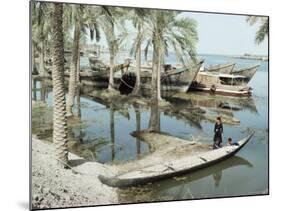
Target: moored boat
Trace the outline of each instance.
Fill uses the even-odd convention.
[[[200,61],[199,63],[185,67],[179,68],[173,68],[172,66],[168,65],[164,66],[166,70],[161,72],[161,90],[164,91],[170,91],[187,92],[189,88],[196,76],[199,71],[203,61]],[[141,84],[142,88],[147,89],[151,89],[151,72],[147,71],[141,73]]]
[[[233,71],[235,64],[236,63],[225,63],[227,64],[222,64],[212,65],[208,67],[205,67],[204,71],[205,69],[205,71],[214,72],[226,73],[227,74],[231,73],[231,71]]]
[[[252,88],[248,86],[247,85],[247,78],[244,76],[229,74],[225,74],[214,72],[215,73],[211,72],[200,71],[197,75],[191,86],[191,89],[197,91],[203,91],[208,92],[212,94],[218,94],[236,96],[250,96],[252,93]]]
[[[171,161],[166,161],[162,163],[154,165],[147,166],[143,168],[127,172],[117,175],[113,177],[109,177],[102,175],[98,175],[101,182],[107,185],[115,187],[121,187],[134,186],[143,184],[159,180],[193,172],[213,165],[233,156],[247,144],[251,139],[254,133],[253,131],[251,134],[237,142],[238,145],[229,146],[225,146],[221,148],[215,150],[211,150],[206,152],[202,152],[191,156],[184,156],[178,159]]]
[[[243,68],[236,70],[234,70],[230,73],[236,75],[241,75],[246,77],[247,84],[250,81],[257,71],[260,65],[258,64],[256,65],[251,66],[249,67]]]

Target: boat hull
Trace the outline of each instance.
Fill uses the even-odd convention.
[[[206,71],[213,72],[218,72],[228,74],[232,72],[234,68],[235,64],[236,63],[227,63],[229,64],[225,64],[221,65],[221,64],[208,67],[209,68],[205,68]]]
[[[218,87],[214,90],[211,86],[206,86],[192,85],[190,88],[190,90],[195,91],[201,91],[206,92],[211,94],[215,94],[229,96],[250,96],[252,95],[252,91],[249,87],[245,89],[244,87],[232,89],[234,88],[232,86],[228,86]]]
[[[201,62],[195,66],[187,68],[181,68],[173,70],[161,76],[161,90],[164,91],[186,92],[187,92],[200,69],[202,62]],[[142,88],[147,89],[151,89],[151,73],[150,73],[146,76],[141,77],[141,84]]]
[[[159,180],[176,176],[193,172],[213,165],[229,158],[233,156],[247,144],[253,136],[254,132],[242,140],[238,141],[239,146],[226,146],[219,149],[214,150],[198,154],[193,156],[189,156],[181,158],[175,161],[165,162],[164,163],[151,166],[142,169],[129,172],[113,177],[107,177],[99,174],[100,181],[105,184],[114,187],[123,187],[134,186],[143,184]]]
[[[246,81],[249,82],[255,74],[257,71],[260,65],[254,65],[256,66],[245,68],[244,68],[237,70],[232,71],[232,74],[237,75],[241,75],[246,77]]]

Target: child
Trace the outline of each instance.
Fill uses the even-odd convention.
[[[233,143],[232,142],[232,138],[230,136],[228,139],[228,145],[231,146],[239,146],[239,144],[237,142]]]

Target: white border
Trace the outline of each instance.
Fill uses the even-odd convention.
[[[29,116],[29,79],[28,73],[29,67],[29,29],[28,20],[29,16],[28,9],[29,4],[27,0],[11,0],[1,2],[0,21],[1,19],[1,51],[1,83],[0,81],[1,103],[0,115],[1,123],[1,143],[0,148],[1,164],[1,177],[0,181],[1,201],[0,206],[1,210],[11,210],[15,211],[28,209],[28,172],[29,166],[28,162]],[[259,0],[186,0],[153,0],[136,0],[132,1],[128,0],[73,0],[72,2],[115,5],[149,7],[156,8],[179,9],[218,12],[243,13],[269,15],[271,20],[270,31],[270,112],[270,154],[270,196],[245,197],[241,198],[219,199],[143,204],[74,209],[68,210],[116,210],[125,211],[133,209],[136,211],[145,209],[166,210],[190,210],[194,211],[201,210],[224,210],[233,211],[250,209],[261,210],[266,210],[275,207],[280,207],[280,184],[281,176],[279,172],[280,160],[280,125],[278,117],[281,117],[280,92],[281,67],[280,66],[280,36],[280,7],[277,0],[269,0],[265,1]]]

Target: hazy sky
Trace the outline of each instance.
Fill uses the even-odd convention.
[[[267,55],[268,47],[268,43],[266,38],[261,44],[257,45],[255,42],[255,34],[259,27],[259,23],[254,24],[256,25],[250,26],[246,21],[246,16],[236,15],[213,14],[207,13],[199,13],[185,12],[179,15],[182,16],[186,16],[195,19],[197,22],[197,29],[199,38],[199,42],[197,44],[197,53],[215,54],[236,55],[241,55],[245,53]],[[104,35],[99,43],[106,46]],[[127,28],[131,28],[131,35],[134,30],[131,24],[128,24]],[[134,36],[133,34],[132,38],[133,40]]]
[[[259,27],[259,23],[254,24],[256,25],[250,26],[246,21],[246,16],[236,15],[210,14],[204,13],[193,13],[187,12],[181,15],[187,16],[196,20],[198,24],[198,29],[199,41],[197,45],[197,51],[200,53],[228,54],[242,54],[246,53],[257,54],[262,54],[267,55],[268,47],[268,43],[266,38],[260,45],[255,44],[255,34]]]

